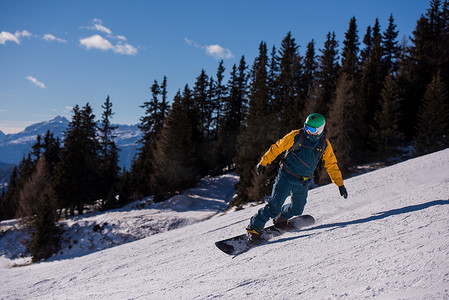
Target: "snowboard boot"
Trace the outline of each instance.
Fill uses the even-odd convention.
[[[289,222],[289,220],[283,217],[282,214],[279,214],[278,216],[273,219],[274,226],[279,229],[284,230],[288,230],[294,228],[294,225]]]
[[[260,242],[261,240],[261,238],[260,233],[250,226],[249,226],[245,229],[247,230],[248,242],[251,243],[256,244]]]

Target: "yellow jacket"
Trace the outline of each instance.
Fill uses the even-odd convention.
[[[269,150],[264,154],[260,161],[261,165],[265,166],[275,160],[277,156],[293,147],[295,141],[295,137],[299,134],[300,130],[293,130],[288,134],[271,146]],[[339,187],[343,185],[343,179],[340,171],[337,164],[337,160],[334,153],[331,145],[328,139],[326,139],[327,145],[324,152],[323,151],[322,160],[324,161],[324,165],[332,181]],[[297,175],[303,175],[302,173]],[[317,167],[315,165],[313,168]]]

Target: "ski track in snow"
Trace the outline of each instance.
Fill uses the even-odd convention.
[[[84,255],[61,258],[22,267],[10,267],[11,262],[5,258],[0,259],[0,299],[270,299],[449,299],[449,148],[433,154],[409,160],[405,162],[346,180],[345,184],[349,193],[348,199],[341,198],[336,186],[331,184],[310,191],[305,213],[313,215],[317,220],[316,224],[299,232],[289,232],[238,256],[228,256],[217,249],[213,242],[243,233],[250,217],[262,206],[249,206],[243,210],[214,215],[206,209],[209,204],[219,211],[224,203],[216,200],[222,197],[232,197],[231,181],[219,186],[220,179],[210,179],[212,191],[205,185],[189,191],[187,196],[170,200],[181,208],[170,213],[184,213],[186,220],[197,218],[203,220],[174,230],[164,231],[136,241]],[[111,212],[110,218],[120,219],[119,212]],[[159,205],[162,212],[169,213],[163,203]]]

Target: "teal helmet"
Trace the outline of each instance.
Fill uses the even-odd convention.
[[[304,130],[310,135],[321,135],[324,129],[325,125],[325,120],[324,116],[318,113],[311,113],[306,119],[304,125]]]

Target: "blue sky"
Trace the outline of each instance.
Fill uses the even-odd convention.
[[[422,0],[378,0],[374,1],[354,0],[291,0],[269,1],[265,0],[215,1],[134,0],[130,1],[107,0],[47,1],[0,0],[0,130],[6,133],[15,133],[34,123],[51,119],[60,114],[71,118],[71,108],[77,104],[81,106],[90,103],[98,120],[102,113],[101,106],[109,94],[115,114],[112,121],[121,124],[137,124],[144,111],[139,106],[151,98],[150,88],[154,81],[162,82],[163,77],[167,75],[169,100],[188,83],[191,87],[203,68],[209,76],[215,76],[220,59],[224,59],[226,83],[233,65],[244,55],[247,63],[251,64],[257,55],[260,42],[265,40],[270,50],[273,45],[278,47],[289,30],[300,46],[300,54],[304,54],[307,43],[314,38],[316,49],[322,49],[328,31],[335,31],[341,47],[351,17],[356,16],[360,40],[362,40],[368,26],[374,24],[376,17],[380,22],[382,31],[387,28],[389,15],[393,14],[401,40],[410,36],[420,15],[425,13],[430,1]]]

